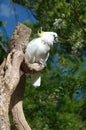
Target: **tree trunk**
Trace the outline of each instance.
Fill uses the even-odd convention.
[[[23,107],[22,106],[24,93],[25,87],[25,80],[26,76],[23,74],[20,79],[20,81],[16,89],[12,95],[11,97],[11,101],[10,106],[11,104],[10,108],[12,113],[14,123],[17,130],[31,130],[31,129],[26,121],[23,111]]]
[[[21,51],[15,52],[17,51],[11,51],[13,52],[9,53],[6,61],[4,65],[4,66],[1,67],[0,76],[0,130],[10,130],[10,125],[8,116],[9,110],[9,108],[11,96],[17,85],[19,81],[20,77],[20,70],[19,72],[21,63],[23,61],[23,57],[22,53],[19,52]]]
[[[24,92],[25,86],[25,73],[37,73],[35,72],[40,71],[45,67],[44,65],[40,65],[36,63],[32,64],[27,64],[25,61],[25,57],[24,52],[26,47],[28,43],[29,38],[31,33],[31,29],[22,24],[18,23],[15,29],[10,43],[8,56],[7,57],[3,62],[0,67],[0,130],[10,130],[11,128],[10,129],[9,114],[8,116],[9,111],[9,109],[12,113],[14,124],[17,130],[31,130],[31,129],[28,124],[25,118],[23,111],[22,105]]]

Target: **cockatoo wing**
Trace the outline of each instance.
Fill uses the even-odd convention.
[[[25,55],[26,61],[30,63],[34,63],[35,62],[35,58],[36,54],[38,48],[40,48],[41,39],[39,38],[37,38],[28,43],[28,45],[25,51]]]
[[[41,77],[40,72],[38,72],[36,73],[31,75],[32,86],[33,85],[35,87],[39,87],[41,84]]]

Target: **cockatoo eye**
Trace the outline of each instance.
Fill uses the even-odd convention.
[[[53,35],[54,39],[56,39],[58,37],[55,35]]]
[[[54,39],[54,43],[58,43],[57,36],[55,35],[53,35]]]

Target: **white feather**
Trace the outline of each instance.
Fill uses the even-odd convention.
[[[36,73],[31,75],[32,85],[35,87],[39,87],[41,84],[41,78],[40,73]]]
[[[45,64],[46,64],[47,59],[48,61],[50,47],[53,45],[54,40],[54,36],[58,37],[57,36],[57,34],[53,32],[46,32],[42,34],[44,35],[40,37],[32,40],[33,41],[29,42],[27,47],[25,51],[25,53],[26,61],[30,63],[34,63],[36,62],[41,63],[41,62]],[[31,76],[32,81],[32,85],[36,87],[36,86],[40,86],[41,84],[41,76],[39,72],[37,73],[36,73],[32,75]]]

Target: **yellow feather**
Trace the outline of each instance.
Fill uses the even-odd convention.
[[[39,33],[39,29],[37,33],[39,37],[42,37],[43,36],[45,32],[43,30],[42,32],[42,27],[40,27],[40,31]]]
[[[39,35],[37,36],[41,37],[46,33],[44,32],[42,32],[37,34]]]

